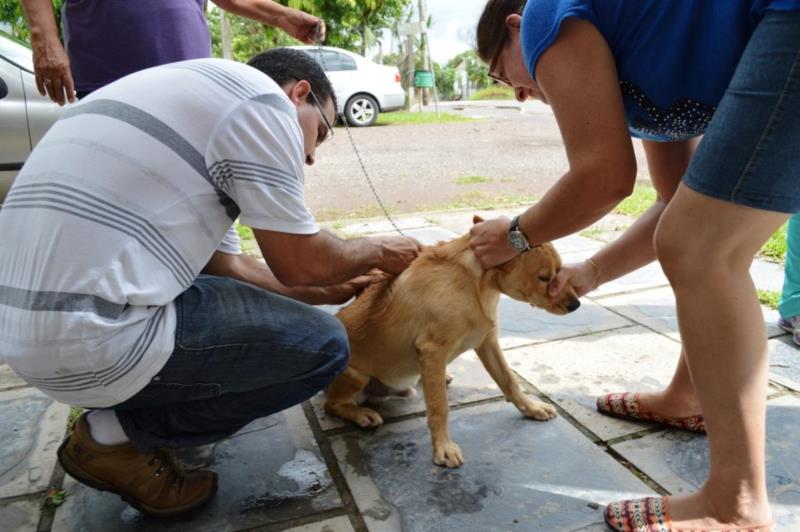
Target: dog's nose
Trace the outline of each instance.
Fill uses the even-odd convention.
[[[570,300],[567,304],[566,308],[569,313],[573,312],[579,308],[581,304],[579,300],[577,299],[573,299],[575,300]]]

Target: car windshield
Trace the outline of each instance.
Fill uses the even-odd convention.
[[[24,43],[16,39],[4,32],[0,30],[0,56],[19,67],[32,73],[34,70],[31,49]]]

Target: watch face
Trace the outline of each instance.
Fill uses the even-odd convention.
[[[518,231],[513,231],[508,234],[508,242],[514,249],[522,251],[527,250],[528,244],[524,236]]]

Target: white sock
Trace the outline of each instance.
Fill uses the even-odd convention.
[[[96,442],[102,445],[116,445],[126,443],[129,441],[114,411],[112,410],[93,410],[87,416],[87,421],[89,426],[92,439]]]

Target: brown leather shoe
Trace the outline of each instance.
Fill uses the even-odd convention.
[[[206,503],[217,490],[217,474],[206,470],[186,471],[179,463],[170,450],[159,450],[153,453],[141,453],[130,443],[118,445],[101,445],[92,440],[85,413],[77,420],[71,433],[58,449],[58,459],[65,471],[80,482],[96,489],[115,493],[135,508],[146,514],[157,516],[170,516],[189,511]]]

